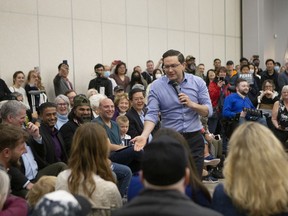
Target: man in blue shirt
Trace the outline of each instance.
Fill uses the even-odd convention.
[[[181,52],[174,50],[169,50],[163,54],[163,68],[166,75],[154,81],[151,86],[148,101],[148,111],[145,117],[144,128],[142,134],[131,140],[135,142],[134,148],[139,151],[144,148],[147,139],[158,121],[158,113],[161,112],[161,116],[162,122],[161,126],[165,128],[172,128],[178,131],[186,138],[197,166],[199,177],[202,173],[203,165],[204,140],[200,131],[203,127],[200,121],[200,116],[211,116],[213,111],[209,94],[205,82],[199,77],[190,74],[184,73],[185,67],[183,54]]]

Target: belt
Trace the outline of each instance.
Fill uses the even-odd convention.
[[[191,136],[199,134],[201,134],[201,130],[197,131],[191,132],[181,132],[179,133],[185,137],[190,136]]]

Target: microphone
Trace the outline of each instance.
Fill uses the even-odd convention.
[[[176,81],[171,80],[170,82],[169,80],[169,84],[172,85],[172,86],[174,89],[177,95],[177,96],[181,93],[179,85]]]

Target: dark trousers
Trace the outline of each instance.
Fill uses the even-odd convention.
[[[122,149],[118,151],[111,152],[109,157],[111,161],[117,163],[122,164],[127,166],[131,169],[132,173],[138,172],[140,169],[140,164],[143,153],[143,151],[134,151],[134,147],[133,146],[129,146],[128,148]]]
[[[203,137],[200,132],[201,131],[196,131],[198,132],[182,133],[188,144],[197,169],[199,177],[201,178],[204,164],[204,141]]]

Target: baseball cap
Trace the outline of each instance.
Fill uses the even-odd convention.
[[[82,196],[78,195],[73,195],[63,190],[58,190],[53,192],[52,192],[45,195],[39,201],[36,205],[34,211],[33,210],[33,215],[42,216],[50,215],[51,216],[87,216],[91,211],[91,204],[87,199]]]
[[[114,87],[114,92],[123,91],[124,91],[124,88],[123,87],[118,85],[119,86]]]
[[[185,176],[185,170],[188,165],[188,153],[184,147],[180,142],[175,139],[171,137],[166,135],[162,135],[154,139],[150,144],[145,147],[142,160],[141,167],[144,179],[149,183],[153,185],[160,186],[164,186],[171,185],[178,182],[180,180]]]
[[[79,94],[80,95],[76,95],[73,100],[74,104],[74,107],[81,106],[90,106],[90,102],[89,100],[85,95]]]

